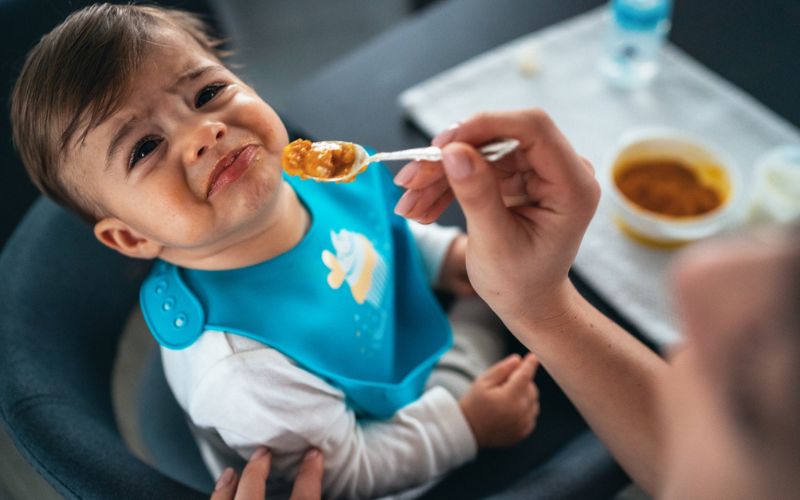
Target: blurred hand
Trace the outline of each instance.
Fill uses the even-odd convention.
[[[220,477],[210,500],[264,500],[266,493],[266,482],[269,475],[271,464],[271,455],[267,449],[262,447],[253,454],[242,472],[241,479],[237,479],[235,472],[230,468],[226,469]],[[308,451],[300,465],[298,473],[291,495],[290,500],[319,500],[321,496],[321,487],[323,475],[323,458],[319,450],[313,449]]]
[[[539,412],[538,391],[532,380],[538,365],[536,358],[530,353],[523,360],[516,353],[495,364],[477,378],[467,393],[460,399],[459,404],[480,448],[488,448],[508,446],[515,444],[529,435],[533,431]]]
[[[475,294],[467,274],[466,265],[466,251],[468,239],[466,235],[459,235],[453,241],[450,246],[442,264],[438,282],[438,286],[457,295],[466,296]]]
[[[454,194],[458,200],[466,217],[468,236],[466,265],[470,281],[475,290],[509,326],[523,315],[541,322],[567,313],[568,270],[574,259],[580,242],[599,201],[600,192],[591,164],[577,154],[548,116],[540,110],[480,114],[437,136],[432,143],[444,149],[442,163],[414,162],[407,165],[396,175],[395,182],[409,189],[402,198],[410,198],[413,203],[403,202],[401,215],[423,222],[431,222],[440,216]],[[475,147],[500,138],[514,138],[520,141],[518,149],[499,161],[489,164],[480,156]]]

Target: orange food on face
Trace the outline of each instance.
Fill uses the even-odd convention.
[[[314,143],[308,140],[299,139],[290,143],[283,149],[281,161],[283,169],[291,175],[295,175],[305,178],[329,179],[336,178],[346,175],[352,170],[356,157],[356,147],[351,143]]]

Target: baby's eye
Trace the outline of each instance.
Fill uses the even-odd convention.
[[[227,85],[223,83],[215,83],[205,87],[197,94],[195,104],[196,108],[200,108],[208,102],[215,98],[218,93]]]
[[[134,147],[129,162],[129,168],[133,168],[138,162],[148,156],[153,151],[156,149],[163,139],[156,137],[145,137],[138,142]]]

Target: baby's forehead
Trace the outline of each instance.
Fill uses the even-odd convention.
[[[182,78],[192,76],[192,72],[207,66],[225,67],[218,58],[204,49],[194,40],[185,33],[177,32],[167,32],[146,46],[147,50],[143,53],[135,71],[131,72],[126,83],[128,91],[124,97],[130,99],[131,94],[149,92],[154,89],[169,91],[175,91]]]
[[[116,130],[128,123],[145,120],[160,108],[164,98],[170,94],[178,95],[185,91],[185,86],[209,73],[227,71],[222,63],[191,40],[167,39],[163,43],[156,45],[144,55],[134,71],[129,74],[121,89],[116,90],[113,106],[109,106],[104,116],[93,124],[88,119],[86,123],[85,137],[107,134],[109,130]]]
[[[137,57],[137,61],[132,61],[132,67],[123,82],[126,91],[120,94],[120,104],[134,97],[142,98],[141,93],[151,92],[156,89],[173,90],[178,79],[200,67],[213,65],[223,68],[224,66],[218,57],[204,48],[188,34],[178,30],[161,28],[155,36],[144,45],[141,54]]]

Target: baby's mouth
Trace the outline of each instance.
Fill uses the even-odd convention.
[[[239,148],[232,150],[218,161],[208,178],[207,189],[207,198],[210,197],[224,186],[238,179],[250,166],[257,150],[257,145],[253,144],[248,144]]]

